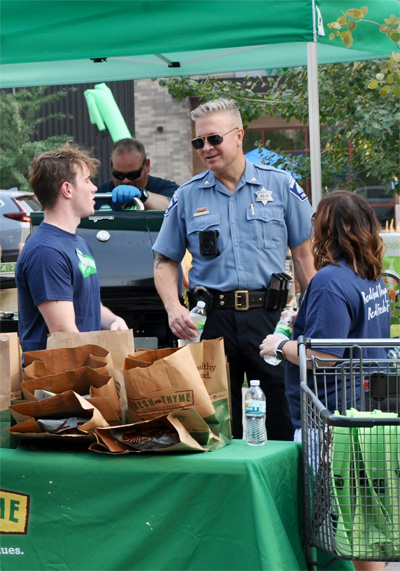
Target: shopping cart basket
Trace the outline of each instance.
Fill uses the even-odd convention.
[[[400,362],[399,353],[400,339],[360,340],[346,340],[330,339],[316,340],[299,337],[298,342],[300,364],[301,406],[305,505],[305,533],[307,560],[310,570],[322,565],[315,560],[315,547],[327,552],[337,559],[376,561],[400,561]],[[348,347],[348,358],[332,361],[306,356],[307,348],[329,352],[329,347]],[[365,359],[366,347],[383,347],[392,348],[387,359]]]

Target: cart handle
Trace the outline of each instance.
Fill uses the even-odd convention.
[[[400,347],[400,338],[368,339],[313,339],[303,336],[298,336],[298,346],[303,345],[307,348],[332,347],[330,346],[349,347],[355,346],[362,347]]]

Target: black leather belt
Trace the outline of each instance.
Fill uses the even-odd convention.
[[[229,309],[233,308],[237,311],[245,311],[254,308],[264,307],[266,294],[266,290],[253,291],[241,290],[226,292],[211,290],[213,294],[213,308],[224,308]]]
[[[194,307],[199,300],[205,301],[206,307],[206,312],[209,313],[213,308],[224,309],[234,309],[237,311],[246,311],[253,308],[259,308],[263,307],[266,311],[281,309],[285,307],[288,299],[288,287],[291,276],[284,273],[273,273],[269,287],[262,290],[240,290],[224,292],[213,289],[209,289],[200,285],[193,290],[187,292],[190,309]]]
[[[245,290],[241,290],[225,292],[209,289],[208,291],[212,296],[212,308],[229,309],[234,309],[237,311],[245,311],[254,308],[264,307],[266,298],[267,290],[251,291]],[[195,300],[193,297],[193,292],[188,291],[188,297],[191,308],[195,304]]]

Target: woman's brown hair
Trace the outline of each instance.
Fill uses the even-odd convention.
[[[343,261],[354,270],[357,275],[372,280],[377,280],[382,274],[382,263],[385,247],[382,239],[379,235],[381,227],[372,208],[364,198],[352,192],[341,190],[332,192],[322,199],[318,205],[314,220],[313,252],[315,265],[317,271],[328,264],[338,265],[338,261]]]

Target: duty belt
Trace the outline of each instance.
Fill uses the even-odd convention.
[[[213,308],[217,309],[234,309],[237,311],[246,311],[253,308],[263,308],[267,310],[274,310],[284,308],[287,302],[288,294],[288,285],[291,277],[283,272],[278,274],[272,274],[271,282],[268,289],[258,290],[238,290],[225,292],[198,286],[192,291],[187,292],[189,304],[190,308],[194,307],[199,300],[206,302],[206,312],[209,313]]]
[[[246,311],[252,308],[264,307],[267,290],[252,291],[244,290],[225,292],[210,290],[213,295],[213,308],[224,308],[229,309],[233,308],[237,311]]]

